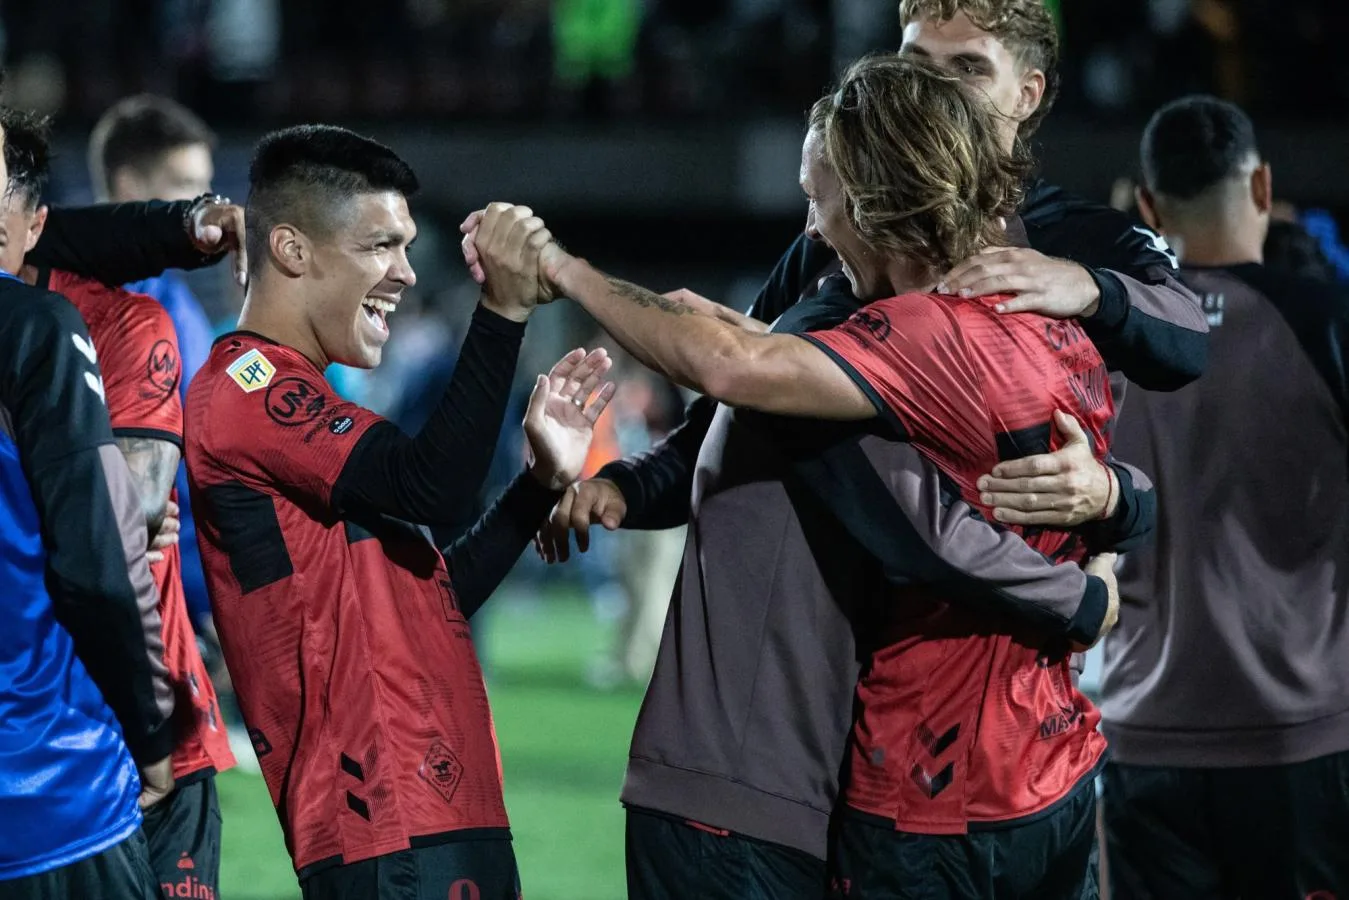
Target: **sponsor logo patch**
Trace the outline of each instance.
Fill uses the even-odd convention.
[[[178,386],[180,375],[180,362],[177,350],[172,342],[167,340],[159,340],[151,349],[146,366],[146,384],[141,395],[147,399],[171,396]]]
[[[275,368],[259,349],[254,348],[244,354],[227,368],[227,373],[247,394],[268,386],[275,374]]]
[[[440,741],[435,741],[431,746],[418,772],[419,776],[434,788],[446,802],[450,804],[463,775],[463,766],[452,751]]]
[[[326,396],[311,383],[303,379],[291,376],[280,379],[268,388],[265,400],[266,412],[273,421],[282,426],[293,427],[310,423],[322,413],[327,403]]]

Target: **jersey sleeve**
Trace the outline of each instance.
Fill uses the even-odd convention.
[[[218,379],[210,395],[211,408],[202,445],[222,468],[286,495],[300,504],[332,509],[334,486],[362,437],[385,419],[337,395],[331,386],[312,369],[295,364],[279,352],[269,353],[266,347],[247,350],[220,372],[209,375]]]
[[[225,252],[204,256],[194,245],[184,223],[193,200],[171,202],[153,201],[73,207],[51,207],[41,239],[25,259],[32,265],[75,272],[110,285],[118,285],[157,276],[170,268],[195,269],[214,264],[225,257]]]
[[[107,294],[99,302],[117,305],[117,312],[101,317],[94,340],[103,353],[101,359],[111,426],[116,437],[143,437],[167,441],[182,447],[183,418],[179,387],[183,372],[176,332],[167,310],[151,297],[117,288],[107,288],[92,281],[63,273],[52,273],[52,288],[70,296],[71,291],[92,290]]]
[[[911,295],[876,302],[855,313],[848,321],[832,329],[804,335],[842,368],[871,400],[879,415],[888,420],[900,437],[932,452],[935,459],[959,465],[958,458],[968,454],[987,457],[992,430],[979,379],[951,307],[927,295]]]
[[[138,763],[146,764],[167,756],[175,740],[170,724],[173,696],[165,668],[157,592],[145,557],[147,535],[140,500],[125,461],[113,446],[94,346],[75,308],[55,294],[38,291],[16,302],[25,303],[23,320],[0,330],[0,406],[5,408],[42,527],[48,586],[56,618],[71,635],[80,658],[120,722],[128,746]]]

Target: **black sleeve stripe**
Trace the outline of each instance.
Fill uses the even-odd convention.
[[[890,425],[899,440],[908,441],[909,434],[900,417],[879,394],[871,383],[846,359],[829,346],[809,334],[802,334],[797,336],[808,341],[821,350],[837,365],[841,368],[868,398],[880,417]]]
[[[176,433],[152,428],[113,428],[113,434],[115,438],[138,438],[158,440],[173,444],[181,451],[184,445],[182,436]]]

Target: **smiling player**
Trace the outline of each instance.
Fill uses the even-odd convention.
[[[595,421],[613,392],[608,385],[586,406],[610,362],[603,352],[570,354],[537,382],[524,423],[534,460],[472,532],[442,553],[418,527],[456,522],[479,490],[493,456],[527,318],[534,309],[538,280],[493,272],[440,405],[415,439],[371,412],[338,398],[322,374],[331,362],[367,368],[378,365],[401,294],[416,281],[406,252],[417,234],[406,200],[418,187],[412,170],[388,148],[343,129],[303,125],[264,138],[251,165],[247,236],[251,273],[239,331],[221,337],[188,392],[187,456],[210,595],[228,666],[307,900],[335,898],[516,900],[519,889],[486,693],[467,622],[513,564],[564,487],[581,472]],[[493,207],[490,227],[519,226],[514,259],[530,272],[551,235],[527,210]]]

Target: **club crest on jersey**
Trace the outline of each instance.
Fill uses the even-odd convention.
[[[275,374],[275,368],[259,349],[253,348],[227,367],[227,373],[245,393],[249,393],[267,387]]]

